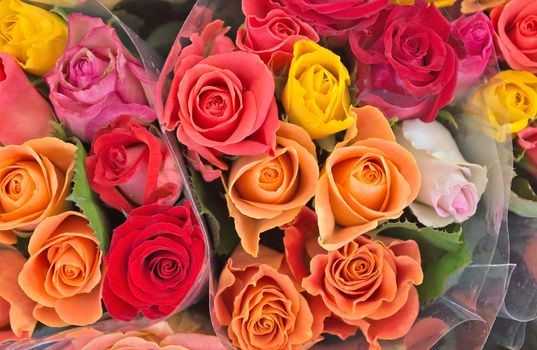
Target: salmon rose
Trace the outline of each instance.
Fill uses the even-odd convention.
[[[316,194],[315,207],[319,222],[320,243],[323,248],[330,250],[338,249],[357,237],[377,227],[380,221],[399,217],[403,211],[416,197],[420,189],[421,177],[417,164],[411,153],[397,143],[387,120],[379,110],[373,107],[368,106],[361,108],[350,108],[358,115],[356,125],[348,130],[344,141],[338,144],[327,160],[321,174]]]
[[[312,313],[305,298],[296,289],[291,278],[279,271],[283,263],[283,255],[263,246],[257,259],[253,259],[239,247],[229,260],[221,275],[215,298],[214,310],[216,319],[219,323],[227,328],[228,335],[233,345],[243,350],[275,350],[282,349],[295,350],[307,348],[306,344],[311,342],[314,335],[313,329],[314,321]]]
[[[277,147],[274,155],[263,155],[240,158],[233,163],[227,183],[227,191],[226,198],[230,214],[235,219],[235,226],[243,247],[249,254],[256,256],[258,251],[258,243],[260,233],[292,221],[300,211],[314,195],[318,179],[319,173],[316,157],[315,145],[305,130],[293,124],[280,122],[280,127],[277,133]]]
[[[21,145],[13,145],[0,147],[0,243],[11,244],[16,242],[16,234],[28,237],[38,224],[49,216],[55,215],[64,210],[67,205],[66,197],[69,193],[75,159],[76,146],[51,137],[47,137],[28,141]]]
[[[370,350],[380,349],[378,339],[396,339],[407,334],[417,317],[419,309],[418,295],[415,285],[421,284],[423,279],[420,254],[417,243],[410,240],[404,241],[388,238],[371,239],[366,236],[360,236],[340,249],[317,255],[310,262],[311,275],[301,282],[307,292],[315,296],[320,295],[325,305],[345,322],[359,327],[370,345]]]
[[[21,272],[18,279],[19,285],[28,297],[37,302],[32,314],[36,319],[48,326],[57,327],[72,325],[86,325],[96,322],[102,315],[101,299],[102,291],[102,283],[101,278],[103,273],[102,254],[99,248],[99,240],[95,237],[87,219],[78,212],[68,211],[56,216],[49,217],[39,224],[35,230],[29,242],[28,249],[30,255]]]

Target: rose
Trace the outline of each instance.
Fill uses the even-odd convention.
[[[68,205],[65,197],[69,194],[75,161],[76,146],[51,137],[47,137],[39,139],[31,140],[21,145],[0,146],[0,243],[11,244],[16,242],[16,235],[28,236],[41,221],[64,210]]]
[[[54,117],[52,109],[46,101],[40,94],[31,84],[26,76],[15,60],[7,53],[0,52],[0,103],[2,106],[2,128],[0,128],[0,144],[19,144],[31,139],[42,137],[46,136],[51,128],[50,122]]]
[[[276,139],[277,146],[274,155],[265,155],[242,157],[232,163],[226,186],[226,200],[230,215],[235,221],[235,227],[245,251],[255,256],[258,251],[258,244],[260,233],[292,221],[300,211],[315,194],[319,173],[316,156],[315,146],[308,134],[301,128],[292,124],[281,122]]]
[[[295,43],[293,60],[290,67],[288,80],[283,90],[282,103],[289,117],[289,121],[302,127],[308,132],[313,139],[322,138],[346,129],[353,123],[354,117],[349,111],[350,103],[350,94],[348,88],[350,84],[350,75],[338,56],[331,51],[309,40],[300,40]]]
[[[403,211],[416,197],[420,189],[421,175],[415,160],[410,152],[395,142],[395,137],[384,115],[374,107],[366,106],[352,110],[358,115],[356,125],[348,130],[344,141],[339,143],[327,159],[319,180],[315,198],[315,210],[319,218],[320,244],[326,249],[331,250],[339,248],[358,236],[376,228],[380,221],[399,217]]]
[[[134,209],[125,222],[114,230],[110,250],[105,258],[108,268],[104,283],[103,298],[108,311],[114,318],[122,320],[133,320],[140,311],[147,317],[151,319],[161,318],[170,314],[183,302],[197,281],[205,266],[205,242],[203,234],[189,202],[185,201],[183,206],[174,207],[154,205],[147,205]]]
[[[67,27],[64,21],[57,15],[36,6],[25,3],[19,0],[0,0],[0,52],[5,52],[13,56],[24,70],[35,75],[42,76],[52,69],[56,61],[62,53],[66,45],[67,35]]]
[[[268,0],[280,4],[284,10],[298,17],[315,28],[319,35],[323,36],[332,37],[338,41],[347,38],[351,28],[365,28],[376,19],[380,11],[389,5],[389,0],[338,0],[327,2],[322,2],[314,0]]]
[[[227,170],[227,165],[221,159],[223,155],[247,156],[261,154],[274,149],[275,143],[275,132],[278,126],[277,108],[274,96],[274,80],[270,71],[256,54],[245,52],[231,51],[233,47],[231,40],[223,36],[229,28],[223,28],[223,22],[216,21],[206,26],[201,35],[191,35],[192,44],[183,50],[175,66],[174,77],[164,111],[163,122],[169,131],[177,129],[177,139],[189,149],[189,156],[195,160],[194,167],[203,174],[206,181],[211,181],[217,178],[223,170]],[[215,172],[208,171],[202,162],[201,158],[217,168]],[[209,50],[207,58],[205,50]]]
[[[36,303],[27,297],[18,285],[17,280],[19,274],[26,260],[19,252],[14,249],[0,246],[0,284],[3,288],[0,288],[0,343],[9,340],[13,340],[29,338],[32,334],[36,324],[36,319],[31,315]]]
[[[129,213],[134,207],[145,204],[173,205],[180,196],[182,184],[180,175],[175,167],[173,158],[164,141],[156,137],[145,128],[126,118],[120,117],[111,126],[98,132],[92,143],[91,151],[86,160],[88,177],[92,190],[99,194],[104,203],[112,207]]]
[[[442,7],[448,7],[453,5],[456,1],[457,0],[427,0],[428,4],[434,3],[435,6],[439,8]],[[414,5],[416,1],[412,0],[391,0],[392,3],[400,5]],[[472,0],[475,1],[477,0]]]
[[[48,338],[50,340],[64,340],[60,342],[49,347],[50,350],[101,350],[112,349],[116,350],[125,349],[142,349],[155,350],[159,349],[190,350],[223,350],[225,349],[216,336],[192,333],[176,333],[166,321],[161,321],[139,330],[135,330],[119,329],[111,333],[106,334],[101,331],[91,328],[82,328],[69,330]],[[69,341],[68,345],[65,341]]]
[[[528,72],[537,73],[537,12],[537,3],[532,1],[520,0],[511,0],[504,5],[496,7],[491,11],[490,16],[496,33],[497,44],[504,58],[512,69],[530,71]]]
[[[529,121],[534,120],[537,115],[537,77],[529,72],[507,70],[500,72],[493,77],[483,86],[471,96],[466,107],[466,112],[475,117],[478,124],[484,132],[495,138],[499,142],[504,142],[508,135],[515,134],[523,129],[527,126]]]
[[[18,279],[19,284],[26,295],[37,303],[33,311],[34,318],[50,327],[56,327],[72,325],[86,325],[96,322],[102,315],[101,299],[102,289],[102,278],[104,267],[101,263],[103,254],[99,248],[100,243],[89,226],[89,222],[82,214],[72,211],[68,211],[58,215],[49,217],[41,222],[36,228],[28,244],[29,259],[24,265]]]
[[[410,329],[418,314],[419,308],[418,294],[415,285],[421,284],[423,279],[420,254],[418,246],[415,241],[400,241],[395,239],[379,237],[374,241],[366,236],[360,236],[337,250],[317,255],[310,262],[311,275],[302,280],[302,285],[308,293],[320,296],[327,307],[344,321],[361,329],[372,349],[380,349],[378,339],[394,339],[404,336]]]
[[[487,171],[485,167],[467,162],[461,154],[450,132],[439,122],[424,123],[418,120],[403,121],[396,138],[415,158],[421,173],[428,175],[423,177],[420,190],[416,200],[409,205],[413,213],[422,224],[429,227],[444,227],[454,222],[461,223],[473,216],[477,209],[477,205],[486,188],[487,180]]]
[[[502,5],[509,0],[462,0],[461,5],[461,13],[466,14],[483,11]]]
[[[148,124],[156,118],[154,111],[149,107],[144,88],[152,84],[141,65],[122,45],[114,29],[106,24],[100,19],[72,13],[68,19],[69,35],[66,49],[54,67],[45,78],[50,90],[50,99],[60,120],[78,137],[85,141],[90,141],[99,129],[122,115],[131,115],[139,123]]]
[[[494,30],[488,16],[480,12],[468,17],[462,16],[452,22],[451,35],[460,44],[458,67],[458,87],[457,96],[463,96],[465,92],[481,79],[489,63],[489,60],[494,51]]]
[[[240,27],[237,32],[236,43],[238,48],[242,50],[255,53],[270,67],[273,72],[286,74],[293,57],[293,46],[296,41],[303,39],[309,39],[318,43],[319,38],[314,29],[296,17],[291,16],[278,6],[268,1],[243,1],[242,6],[243,13],[246,17],[244,27]]]
[[[382,12],[375,23],[371,27],[361,30],[353,30],[350,35],[350,46],[357,60],[357,76],[356,80],[358,91],[357,99],[367,104],[376,106],[389,118],[396,117],[400,120],[419,118],[426,122],[434,120],[439,110],[451,101],[457,84],[457,58],[453,47],[448,43],[451,28],[449,23],[434,5],[428,6],[424,0],[418,0],[415,5],[401,6],[393,6]]]
[[[291,278],[279,271],[283,263],[283,255],[261,245],[258,259],[253,259],[239,247],[235,251],[230,258],[221,274],[214,300],[214,314],[218,323],[227,328],[228,335],[233,345],[243,350],[264,349],[270,350],[285,349],[298,349],[307,348],[306,344],[312,341],[314,319],[306,300],[296,289]]]
[[[50,5],[59,6],[75,6],[79,4],[78,0],[33,0],[33,2],[41,3]],[[122,0],[100,0],[101,3],[111,9],[116,5]]]
[[[529,126],[520,131],[518,134],[517,142],[523,151],[523,155],[522,159],[519,163],[520,166],[527,171],[533,176],[537,178],[537,127]]]

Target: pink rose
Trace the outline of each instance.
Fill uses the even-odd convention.
[[[451,29],[450,25],[434,5],[428,6],[425,0],[417,0],[416,5],[400,6],[391,6],[380,14],[376,22],[369,28],[362,30],[353,30],[350,35],[350,45],[357,60],[358,73],[357,77],[358,99],[366,104],[373,105],[381,109],[388,119],[396,116],[399,120],[419,118],[426,122],[434,120],[439,110],[452,100],[457,82],[457,59],[454,48],[448,43]]]
[[[23,71],[13,57],[6,53],[0,51],[0,103],[2,107],[2,115],[0,119],[2,126],[0,129],[0,144],[6,145],[11,144],[21,144],[28,140],[43,137],[47,135],[51,127],[50,121],[53,121],[53,113],[52,109],[46,101],[40,94],[31,84]]]
[[[307,39],[318,42],[319,38],[314,29],[296,17],[290,15],[275,4],[268,1],[242,1],[242,10],[246,17],[245,22],[245,26],[239,28],[237,33],[236,42],[238,48],[244,51],[255,53],[271,68],[273,72],[285,74],[289,68],[293,55],[293,46],[296,41],[303,39]]]
[[[380,11],[389,5],[389,0],[337,0],[329,1],[307,0],[262,0],[257,2],[267,2],[278,3],[286,11],[298,17],[315,28],[319,35],[341,39],[347,39],[350,29],[355,28],[362,29],[367,27],[377,19]]]
[[[234,47],[230,39],[224,36],[229,28],[223,28],[223,21],[216,21],[206,26],[201,35],[195,34],[190,37],[192,44],[182,51],[175,66],[174,77],[163,115],[163,121],[168,131],[176,130],[178,140],[189,149],[189,158],[196,161],[192,165],[209,181],[216,179],[222,170],[227,170],[228,166],[222,159],[224,155],[240,156],[255,155],[275,150],[276,132],[279,124],[274,93],[275,87],[272,73],[256,54],[238,51],[232,51]],[[213,171],[202,162],[206,161],[217,169]]]
[[[492,24],[487,16],[481,12],[468,16],[461,16],[452,23],[451,35],[459,43],[458,86],[457,93],[460,97],[470,88],[481,79],[489,63],[489,61],[494,49],[494,32]]]
[[[537,73],[537,2],[525,0],[513,0],[504,5],[496,7],[492,10],[490,15],[496,34],[497,44],[504,58],[511,67],[516,70],[525,70],[533,73]]]
[[[45,78],[50,88],[50,99],[60,120],[77,136],[85,141],[90,141],[98,130],[122,115],[132,115],[138,123],[148,124],[156,118],[154,111],[149,107],[144,88],[150,82],[142,65],[123,46],[113,28],[107,25],[100,19],[78,14],[71,14],[68,21],[69,31],[67,47],[53,69]]]
[[[519,164],[534,177],[537,179],[537,127],[528,126],[524,129],[518,133],[518,143],[524,152],[524,156],[522,162]]]
[[[181,193],[182,187],[182,179],[175,165],[173,157],[163,140],[154,135],[144,127],[137,124],[125,117],[120,117],[108,128],[99,130],[92,143],[91,153],[86,159],[88,177],[92,190],[98,193],[103,202],[112,207],[129,213],[135,207],[146,204],[174,205]]]

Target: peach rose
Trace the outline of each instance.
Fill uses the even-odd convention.
[[[266,350],[287,349],[291,350],[307,348],[312,343],[314,321],[312,313],[306,300],[296,289],[290,277],[279,272],[283,262],[283,255],[261,245],[258,258],[253,259],[239,247],[234,252],[221,274],[214,302],[214,310],[216,319],[219,323],[227,328],[228,335],[233,345],[243,350]]]
[[[64,210],[67,205],[66,198],[69,192],[75,161],[76,146],[52,137],[46,137],[28,141],[21,145],[11,145],[0,148],[0,243],[11,244],[16,242],[15,234],[28,236],[41,221]]]
[[[12,248],[0,246],[0,342],[25,338],[30,337],[36,325],[36,321],[32,314],[35,303],[25,295],[17,283],[18,276],[26,260],[19,252]]]
[[[30,240],[28,248],[30,256],[19,276],[19,284],[24,292],[37,303],[33,311],[35,318],[48,326],[55,327],[71,325],[86,325],[96,322],[102,315],[101,299],[102,289],[101,277],[103,272],[102,253],[99,247],[99,241],[94,235],[86,218],[78,212],[69,211],[46,219],[37,226]]]
[[[81,328],[67,331],[49,338],[51,340],[70,340],[69,345],[63,342],[53,345],[50,350],[106,350],[111,349],[118,350],[122,349],[127,350],[137,349],[152,350],[223,350],[225,349],[217,337],[208,335],[192,333],[184,334],[179,333],[175,334],[173,330],[166,321],[161,321],[139,330],[121,330],[108,334],[92,328]]]
[[[359,108],[351,108],[357,115],[357,124],[348,130],[344,141],[340,143],[327,159],[318,184],[315,201],[315,210],[318,216],[321,246],[329,250],[338,249],[355,238],[377,227],[380,221],[399,217],[403,211],[416,197],[420,189],[421,177],[417,164],[411,153],[398,144],[387,120],[379,110],[370,106]]]
[[[281,122],[276,138],[277,146],[273,155],[266,154],[255,156],[241,157],[232,164],[227,184],[227,191],[226,198],[230,214],[234,218],[236,230],[241,239],[241,243],[245,251],[254,256],[258,254],[258,245],[260,233],[292,221],[300,211],[314,195],[319,175],[315,146],[307,132],[302,128],[292,124]]]
[[[409,331],[417,317],[419,309],[418,295],[415,286],[422,283],[423,277],[419,248],[415,241],[407,241],[378,237],[375,241],[366,236],[360,236],[337,250],[317,255],[310,262],[311,275],[301,282],[307,292],[315,296],[320,295],[326,306],[346,323],[360,327],[370,346],[370,350],[379,349],[378,339],[395,339],[403,336]]]
[[[460,5],[461,7],[461,13],[465,14],[469,14],[477,12],[483,11],[497,7],[504,4],[509,0],[462,0]]]

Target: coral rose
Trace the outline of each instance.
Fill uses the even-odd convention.
[[[259,237],[260,233],[292,221],[299,212],[315,194],[319,173],[316,157],[315,145],[305,130],[293,124],[280,122],[280,127],[277,133],[276,141],[277,145],[274,155],[263,155],[247,157],[241,157],[232,164],[227,185],[226,198],[230,214],[235,220],[235,226],[243,247],[248,254],[257,255]]]
[[[175,66],[172,85],[166,103],[162,122],[169,131],[176,130],[178,140],[189,149],[188,157],[195,160],[194,167],[201,172],[206,181],[216,180],[223,169],[227,170],[227,164],[222,160],[223,156],[251,156],[273,151],[275,144],[275,132],[278,127],[277,107],[274,95],[275,87],[274,80],[271,72],[258,55],[248,52],[236,51],[230,39],[224,36],[230,28],[223,28],[223,21],[215,21],[205,27],[202,33],[191,35],[192,44],[182,51]],[[215,167],[214,171],[207,170],[204,161]]]
[[[34,86],[33,87],[28,78],[12,56],[6,53],[0,52],[0,103],[2,106],[2,117],[1,115],[2,128],[0,128],[0,144],[6,145],[11,144],[20,144],[31,139],[47,136],[52,127],[51,121],[55,118],[51,107],[45,99]]]
[[[102,253],[99,247],[100,242],[95,236],[86,218],[78,212],[68,211],[56,216],[50,217],[41,222],[36,228],[29,242],[28,249],[30,256],[19,275],[18,282],[25,294],[38,303],[33,312],[36,319],[48,326],[55,327],[74,325],[86,325],[96,322],[102,315],[101,299],[102,289],[102,278],[104,266],[102,262]]]
[[[497,44],[504,58],[512,69],[530,71],[528,72],[537,73],[537,2],[524,0],[511,0],[504,5],[496,7],[491,11],[490,15],[497,37]]]
[[[0,148],[0,242],[9,244],[16,243],[16,238],[15,234],[28,236],[37,225],[46,218],[62,211],[67,207],[66,197],[69,193],[75,159],[76,146],[51,137],[31,140],[21,145],[11,145]]]
[[[176,169],[173,157],[163,140],[154,135],[144,127],[137,124],[129,118],[121,117],[108,127],[98,132],[92,143],[91,151],[86,160],[88,177],[92,190],[98,193],[103,202],[112,207],[129,213],[135,207],[146,204],[174,205],[181,193],[182,187],[182,180],[178,170]]]
[[[107,334],[92,328],[82,328],[69,330],[49,338],[49,340],[60,340],[60,342],[49,347],[50,350],[105,350],[111,349],[118,350],[130,350],[134,349],[155,350],[223,350],[225,349],[217,337],[208,335],[192,333],[175,333],[174,331],[166,321],[161,321],[144,328],[138,330],[131,327],[124,327]]]
[[[350,108],[358,115],[356,126],[349,129],[344,141],[338,144],[327,160],[321,174],[315,197],[315,210],[318,216],[320,233],[320,243],[325,249],[332,250],[341,247],[358,236],[376,228],[380,221],[399,217],[403,211],[416,197],[420,189],[421,177],[417,164],[411,153],[397,143],[389,124],[383,114],[374,107],[367,106],[360,108]]]
[[[314,318],[306,300],[296,289],[291,278],[279,272],[283,262],[283,255],[262,246],[258,258],[253,259],[239,247],[235,251],[221,274],[214,302],[214,309],[216,320],[225,327],[233,345],[243,350],[273,350],[286,349],[295,350],[306,348],[306,344],[312,341]]]
[[[359,327],[370,345],[370,350],[380,349],[378,339],[394,339],[404,336],[409,331],[417,317],[419,309],[418,295],[415,285],[421,284],[423,279],[420,254],[418,246],[414,241],[401,241],[394,239],[378,237],[375,241],[366,236],[360,236],[337,250],[317,255],[310,262],[311,275],[303,280],[302,284],[308,293],[321,296],[325,305],[345,322]]]
[[[36,324],[36,321],[32,313],[35,306],[35,302],[28,298],[21,289],[17,282],[18,277],[26,260],[19,252],[14,249],[0,245],[0,340],[0,344],[5,341],[27,338],[31,336]]]

